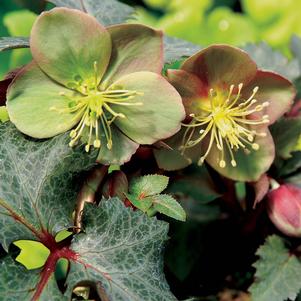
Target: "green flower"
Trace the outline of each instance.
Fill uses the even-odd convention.
[[[20,131],[34,138],[48,138],[70,130],[70,147],[75,146],[80,142],[84,143],[87,152],[93,147],[99,149],[98,161],[104,164],[121,164],[129,160],[140,144],[150,144],[174,134],[180,129],[180,123],[185,115],[180,95],[160,74],[163,65],[162,44],[162,34],[148,27],[135,24],[118,25],[105,28],[92,17],[79,11],[65,8],[56,8],[39,16],[33,27],[30,40],[30,47],[34,60],[19,72],[8,91],[7,98],[7,106],[10,119]]]
[[[224,45],[214,45],[203,50],[186,60],[180,70],[168,70],[168,79],[177,89],[182,96],[187,115],[183,128],[176,136],[166,142],[179,151],[157,150],[155,154],[160,167],[170,170],[182,168],[197,160],[199,166],[205,161],[221,174],[231,179],[243,181],[253,181],[258,179],[262,173],[268,170],[274,160],[275,152],[274,143],[268,127],[289,110],[296,93],[294,87],[289,81],[277,74],[270,72],[258,70],[256,65],[246,53],[239,49]]]

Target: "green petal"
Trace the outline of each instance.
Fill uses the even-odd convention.
[[[258,71],[254,78],[242,92],[246,100],[252,93],[252,91],[257,85],[259,88],[254,98],[258,100],[258,103],[268,102],[271,104],[264,110],[257,113],[260,113],[269,115],[270,124],[274,123],[277,119],[281,117],[284,113],[288,112],[291,106],[296,95],[296,91],[293,85],[290,81],[278,74],[273,72],[263,71]]]
[[[251,150],[249,154],[246,154],[243,149],[240,148],[237,152],[234,152],[236,162],[238,166],[234,167],[230,164],[231,159],[227,150],[225,154],[226,167],[222,169],[219,165],[219,160],[220,152],[214,144],[209,155],[206,160],[212,167],[222,175],[228,178],[239,181],[257,181],[263,173],[265,173],[270,167],[274,159],[275,155],[275,148],[273,140],[271,135],[269,131],[262,129],[260,132],[266,131],[267,135],[266,137],[257,137],[255,141],[261,146],[258,151]]]
[[[205,83],[207,83],[210,88],[214,88],[219,87],[223,89],[224,85],[229,86],[232,84],[237,85],[240,83],[246,84],[256,75],[257,67],[254,61],[251,59],[247,53],[237,48],[225,45],[213,45],[199,52],[185,61],[181,68],[188,72],[195,73]]]
[[[79,120],[79,118],[75,119],[73,114],[67,113],[60,113],[49,108],[54,107],[58,109],[64,109],[68,106],[68,102],[65,97],[61,96],[60,93],[64,92],[70,95],[76,93],[69,90],[53,81],[42,72],[36,63],[32,62],[20,71],[9,88],[7,96],[7,107],[10,119],[20,131],[34,138],[48,138],[64,132],[72,128]]]
[[[107,143],[105,138],[104,133],[101,133],[101,139],[102,145],[99,151],[98,157],[97,158],[97,162],[106,165],[116,164],[117,165],[121,165],[129,161],[134,153],[135,153],[139,146],[139,145],[130,139],[121,132],[114,125],[111,127],[112,133],[112,137],[113,145],[111,151],[106,147],[106,143]]]
[[[71,88],[75,87],[77,82],[91,86],[95,85],[95,78],[94,63],[97,62],[97,81],[99,82],[103,75],[108,65],[111,53],[111,42],[110,35],[103,26],[98,23],[96,19],[80,11],[64,8],[55,8],[48,12],[43,12],[34,24],[31,34],[30,45],[33,57],[44,72],[55,80],[64,85]]]
[[[183,155],[179,149],[183,143],[182,139],[186,128],[183,127],[179,132],[170,138],[164,141],[166,144],[172,148],[172,150],[164,149],[163,148],[154,150],[154,155],[156,160],[159,167],[160,168],[168,171],[172,171],[182,169],[190,165],[192,162],[197,161],[201,155],[201,145],[197,145],[192,148],[187,148]]]
[[[112,85],[112,87],[115,85],[127,90],[140,92],[144,95],[136,95],[130,102],[135,103],[141,102],[142,105],[123,106],[119,105],[112,105],[112,108],[117,112],[125,114],[126,118],[117,118],[115,124],[130,138],[140,144],[151,144],[156,141],[170,137],[180,129],[180,123],[185,116],[185,112],[180,95],[161,75],[150,72],[136,72],[123,77]]]
[[[124,24],[108,27],[107,29],[111,36],[112,42],[112,51],[111,60],[103,81],[101,85],[104,89],[123,76],[132,73],[142,71],[148,71],[157,73],[161,73],[163,66],[163,51],[162,32],[143,25],[135,24]]]

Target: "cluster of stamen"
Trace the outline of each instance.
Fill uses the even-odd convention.
[[[211,149],[214,143],[220,152],[219,165],[222,168],[226,167],[225,154],[225,149],[229,151],[232,166],[236,167],[237,163],[234,157],[234,152],[241,148],[248,154],[251,149],[256,151],[261,147],[255,141],[255,136],[265,137],[266,133],[262,132],[258,132],[252,128],[256,126],[269,123],[269,119],[268,115],[262,115],[257,119],[252,119],[247,117],[263,110],[269,105],[269,101],[261,104],[257,104],[258,101],[254,98],[259,88],[255,87],[252,94],[248,99],[241,101],[241,91],[244,84],[240,83],[235,94],[234,92],[235,86],[231,84],[229,92],[227,97],[219,95],[212,88],[209,93],[210,103],[210,107],[202,107],[203,114],[199,116],[191,113],[192,121],[188,124],[182,124],[187,128],[183,137],[181,149],[183,155],[187,148],[194,147],[206,138],[210,139],[207,141],[208,145],[207,149],[198,162],[199,165],[203,164]],[[199,131],[200,136],[194,140],[196,129],[202,127]]]
[[[101,148],[101,143],[100,130],[102,130],[106,140],[106,146],[110,151],[113,145],[111,125],[118,118],[127,118],[123,113],[117,112],[111,106],[135,106],[142,105],[142,102],[131,102],[132,99],[139,95],[144,95],[141,92],[122,89],[122,87],[116,87],[101,92],[98,88],[97,71],[97,62],[94,63],[95,75],[95,82],[91,89],[87,84],[83,84],[81,80],[74,84],[73,84],[72,88],[80,92],[81,96],[70,96],[61,91],[60,96],[64,97],[67,101],[67,107],[63,109],[58,109],[55,107],[51,107],[50,110],[54,110],[60,113],[69,113],[74,114],[74,120],[80,120],[76,128],[72,129],[70,133],[71,139],[69,145],[72,147],[78,144],[86,127],[88,130],[88,140],[85,146],[86,153],[90,151],[91,145],[95,148]]]

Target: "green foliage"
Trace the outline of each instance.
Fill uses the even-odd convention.
[[[0,106],[0,123],[3,122],[5,122],[9,120],[9,117],[5,106]]]
[[[257,254],[260,258],[254,265],[256,272],[255,276],[257,280],[251,287],[250,290],[253,300],[260,301],[284,301],[288,299],[293,300],[295,299],[301,287],[300,281],[301,275],[301,264],[297,257],[289,253],[289,250],[285,246],[284,242],[279,236],[274,235],[269,237],[264,245],[259,248]]]
[[[93,16],[102,24],[107,26],[124,22],[132,17],[133,12],[134,14],[134,9],[129,6],[122,3],[116,0],[85,0],[81,1],[67,0],[51,0],[50,2],[54,3],[57,7],[65,7],[82,10]]]
[[[66,228],[72,225],[71,214],[74,207],[74,203],[77,193],[73,186],[72,181],[75,173],[91,168],[94,164],[95,158],[95,152],[87,156],[79,149],[75,151],[69,148],[66,142],[68,135],[61,135],[49,140],[38,143],[25,137],[10,123],[0,124],[0,176],[2,180],[0,183],[0,206],[1,210],[0,221],[1,228],[0,239],[1,243],[5,250],[8,250],[10,244],[17,240],[37,240],[36,231],[48,230],[54,236],[61,230]],[[16,222],[14,216],[22,217],[21,221]],[[22,219],[26,220],[26,224],[22,223]],[[34,227],[35,231],[30,231],[31,227]],[[54,185],[55,180],[60,184]]]
[[[157,212],[161,213],[168,216],[181,221],[185,221],[186,217],[186,213],[181,206],[172,196],[164,194],[159,194],[166,189],[169,180],[168,177],[159,175],[147,175],[135,179],[130,183],[129,192],[127,195],[127,197],[132,204],[139,209],[151,215],[155,214]]]
[[[287,159],[291,157],[291,153],[296,150],[297,145],[301,131],[301,117],[294,117],[289,118],[283,118],[273,125],[272,129],[272,133],[276,147],[276,151],[278,156],[282,158]]]
[[[10,123],[0,125],[0,176],[2,180],[0,186],[0,207],[1,243],[7,251],[12,242],[23,240],[35,240],[41,242],[51,251],[46,263],[47,268],[41,270],[29,271],[11,258],[10,253],[1,259],[0,284],[0,299],[5,301],[38,298],[42,300],[68,300],[75,285],[82,280],[101,283],[106,295],[113,300],[176,300],[170,291],[162,273],[162,246],[167,237],[168,224],[148,217],[141,212],[134,212],[126,207],[117,199],[103,200],[98,208],[90,207],[86,211],[84,221],[85,232],[75,236],[69,249],[68,245],[61,250],[50,238],[54,238],[59,231],[72,225],[71,217],[77,192],[75,188],[76,174],[94,166],[95,154],[87,155],[80,151],[74,151],[66,145],[66,134],[40,143],[26,139]],[[70,270],[67,280],[68,289],[64,298],[58,288],[54,276],[54,266],[51,259],[58,260],[62,256],[70,260]]]
[[[33,24],[36,18],[35,14],[29,11],[24,10],[17,11],[8,13],[4,16],[3,21],[10,35],[13,36],[20,37],[25,36],[29,36]],[[32,57],[29,49],[23,49],[21,50],[17,50],[13,51],[10,60],[10,68],[13,69],[19,67],[28,63],[32,60]]]
[[[299,24],[300,14],[300,3],[293,0],[287,0],[279,2],[272,0],[242,0],[242,13],[234,12],[231,8],[227,7],[228,1],[217,1],[209,0],[205,1],[189,0],[190,1],[176,0],[169,1],[161,0],[143,0],[147,5],[153,9],[162,11],[164,13],[157,15],[139,7],[137,19],[141,22],[162,29],[169,35],[188,40],[197,44],[205,46],[214,43],[231,43],[229,44],[240,46],[248,42],[256,42],[265,41],[274,47],[289,55],[289,49],[288,44],[293,33],[301,35],[301,28]],[[222,2],[219,6],[218,2]]]
[[[288,58],[278,51],[273,50],[268,44],[263,42],[257,45],[250,43],[243,47],[243,48],[252,58],[261,69],[276,72],[289,79],[294,80],[298,78],[301,74],[301,70],[299,66],[296,58],[289,61]]]

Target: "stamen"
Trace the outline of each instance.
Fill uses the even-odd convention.
[[[202,164],[209,154],[214,142],[220,154],[219,164],[220,168],[225,168],[227,163],[224,158],[225,154],[224,143],[226,144],[226,148],[230,156],[230,163],[232,167],[237,167],[237,162],[234,156],[234,152],[242,148],[247,154],[252,150],[256,151],[260,148],[259,144],[255,142],[255,137],[264,137],[268,134],[264,132],[257,132],[253,127],[269,123],[269,115],[263,115],[257,119],[252,115],[252,119],[248,119],[248,116],[256,112],[260,112],[270,104],[267,101],[257,105],[258,101],[254,98],[259,89],[258,86],[254,88],[249,98],[243,101],[241,99],[241,93],[243,86],[242,82],[238,86],[237,93],[233,94],[235,86],[231,85],[226,99],[222,101],[221,97],[222,93],[218,93],[211,88],[209,92],[209,97],[211,105],[210,109],[199,107],[203,111],[201,116],[197,116],[193,113],[188,115],[193,119],[189,124],[182,124],[187,128],[184,134],[181,149],[183,155],[187,148],[193,147],[202,142],[205,138],[210,133],[208,145],[205,152],[199,160],[198,164]],[[201,127],[198,131],[200,135],[198,139],[193,139],[195,131],[197,127]]]
[[[89,80],[85,81],[78,74],[74,78],[74,82],[68,83],[71,89],[79,91],[69,95],[64,91],[63,91],[58,94],[66,99],[66,106],[63,108],[57,108],[55,105],[49,108],[50,111],[55,111],[61,114],[72,114],[74,120],[79,121],[76,127],[70,131],[70,137],[71,139],[69,145],[72,147],[78,144],[84,130],[87,126],[89,128],[88,135],[88,140],[85,146],[86,152],[90,152],[91,146],[95,148],[100,148],[102,144],[99,133],[100,128],[103,132],[106,140],[106,145],[109,150],[111,150],[113,145],[111,125],[117,118],[126,118],[125,114],[115,109],[119,106],[140,106],[144,104],[141,100],[134,101],[132,100],[145,94],[141,92],[123,89],[123,87],[112,86],[108,89],[104,91],[99,91],[98,85],[99,81],[98,74],[98,64],[95,60],[93,64],[94,72],[94,81]],[[110,106],[114,104],[114,109]]]

